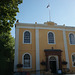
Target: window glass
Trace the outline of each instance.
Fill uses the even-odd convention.
[[[29,54],[25,54],[24,57],[24,67],[30,67],[30,55]]]
[[[48,35],[48,43],[54,43],[54,34],[51,32],[49,32]]]
[[[75,54],[73,54],[72,57],[73,66],[75,66]]]
[[[24,43],[30,43],[30,33],[31,32],[28,31],[24,32]]]
[[[74,63],[75,59],[75,54],[73,55],[72,56],[72,60]]]
[[[71,33],[69,36],[70,40],[70,44],[75,44],[75,38],[73,34]]]

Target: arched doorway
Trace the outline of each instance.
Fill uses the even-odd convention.
[[[58,67],[57,62],[57,57],[53,56],[49,56],[49,70],[50,68],[52,73],[56,73],[57,71],[57,65]]]

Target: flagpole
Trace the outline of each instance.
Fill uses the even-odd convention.
[[[47,7],[49,10],[49,21],[51,21],[50,10],[50,6],[49,3]]]
[[[51,21],[50,10],[50,6],[49,9],[49,21]]]

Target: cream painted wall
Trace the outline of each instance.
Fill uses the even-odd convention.
[[[64,59],[65,61],[65,51],[64,46],[63,35],[63,31],[59,30],[52,30],[40,29],[39,32],[39,36],[40,40],[39,38],[40,51],[40,61],[45,60],[45,56],[44,49],[51,49],[53,47],[55,49],[61,49],[63,51],[62,54],[62,61]],[[47,35],[49,31],[53,32],[55,35],[55,44],[48,44],[48,39]],[[43,66],[41,66],[41,69],[43,69]]]
[[[67,43],[69,56],[70,66],[70,70],[73,70],[75,73],[75,67],[72,67],[72,56],[71,58],[72,53],[75,53],[75,45],[71,45],[69,41],[69,33],[74,33],[75,36],[75,32],[73,31],[66,31],[67,38],[66,36],[67,40]]]
[[[43,59],[44,61],[46,57],[45,56],[44,49],[51,49],[53,47],[55,49],[61,49],[63,51],[62,54],[62,60],[66,60],[65,55],[64,41],[63,38],[63,29],[67,29],[66,32],[67,45],[68,51],[69,55],[68,53],[69,57],[70,69],[75,71],[75,67],[72,67],[72,61],[71,56],[73,52],[74,54],[75,50],[75,45],[70,45],[69,42],[69,33],[72,32],[75,34],[74,27],[72,31],[72,28],[68,27],[64,28],[65,27],[56,26],[52,25],[54,26],[51,25],[51,29],[49,29],[50,25],[46,26],[40,25],[35,26],[33,25],[29,25],[27,29],[27,25],[26,24],[26,29],[24,23],[22,27],[20,27],[22,25],[19,25],[19,27],[18,26],[17,24],[17,28],[19,28],[19,43],[18,56],[18,63],[22,63],[22,55],[27,52],[31,54],[32,56],[32,69],[26,69],[29,70],[36,70],[36,48],[35,35],[35,31],[36,27],[39,27],[39,44],[40,58],[40,63]],[[32,36],[32,43],[30,44],[23,44],[23,33],[25,30],[29,30],[31,32]],[[47,34],[49,31],[53,32],[55,35],[55,44],[48,44],[48,41]],[[40,65],[40,69],[44,69],[46,67],[44,67]],[[54,29],[55,27],[56,29],[57,30]],[[22,28],[23,26],[24,28]]]
[[[31,69],[34,70],[36,69],[36,63],[35,65],[36,61],[36,58],[35,60],[36,57],[35,58],[36,55],[35,42],[35,29],[33,30],[34,29],[30,29],[20,28],[19,31],[19,57],[18,62],[21,63],[22,63],[22,55],[25,53],[30,53],[32,57],[32,68],[30,69],[24,69],[25,70],[31,70]],[[32,35],[32,40],[31,38],[32,42],[31,44],[23,44],[23,33],[25,30],[29,30],[30,31]]]

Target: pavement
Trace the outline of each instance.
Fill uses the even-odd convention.
[[[75,74],[63,74],[66,75],[75,75]]]
[[[52,74],[55,75],[75,75],[75,74]]]

